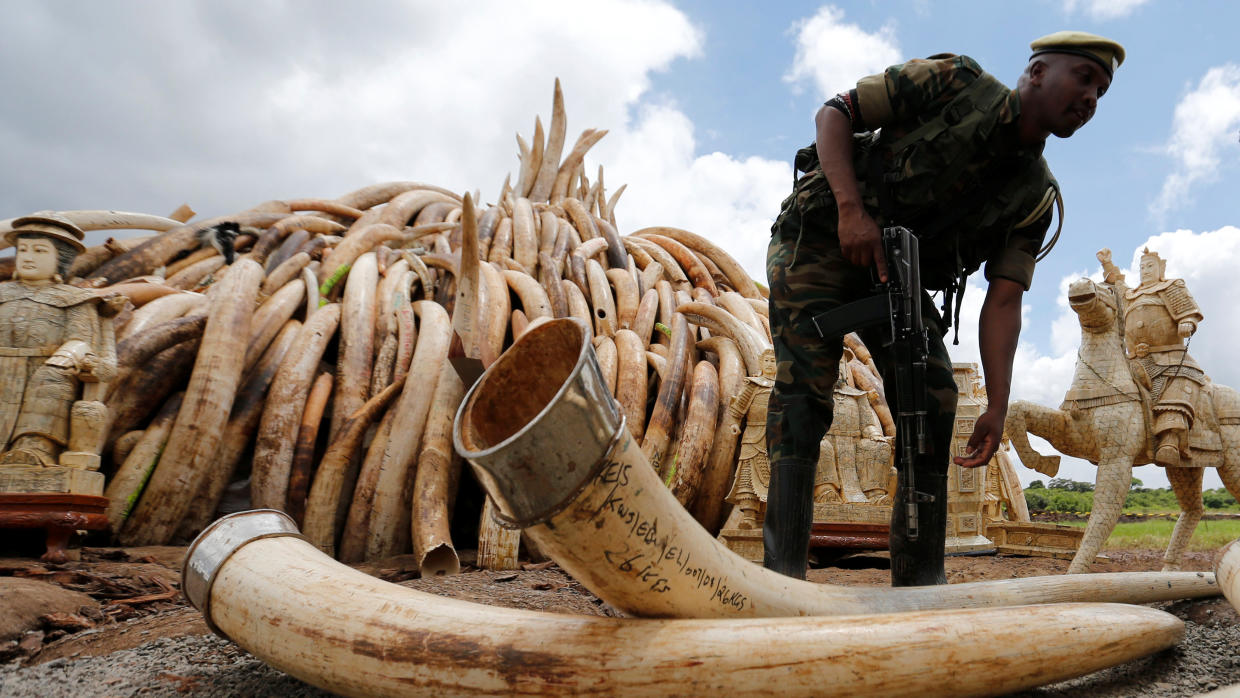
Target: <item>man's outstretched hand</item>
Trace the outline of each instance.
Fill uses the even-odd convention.
[[[888,272],[882,243],[881,230],[871,216],[861,208],[851,212],[839,211],[838,235],[843,255],[847,261],[856,266],[875,266],[881,282],[888,281]]]
[[[988,409],[977,420],[974,426],[974,430],[967,444],[967,452],[965,456],[957,456],[953,458],[954,463],[962,467],[971,468],[986,465],[998,449],[1002,439],[1004,423],[1006,418],[1006,410]]]

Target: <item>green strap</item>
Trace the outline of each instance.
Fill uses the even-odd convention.
[[[967,118],[974,111],[987,113],[1000,103],[1010,92],[1007,87],[987,73],[984,72],[971,82],[935,117],[894,142],[891,147],[893,152],[898,152],[918,141],[931,139]],[[997,117],[996,113],[994,119],[983,126],[987,135]]]

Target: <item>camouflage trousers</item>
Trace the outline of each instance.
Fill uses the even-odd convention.
[[[767,258],[770,322],[778,371],[768,407],[767,438],[772,477],[764,538],[770,564],[772,554],[795,565],[798,553],[803,565],[812,510],[812,484],[799,486],[804,470],[812,473],[818,459],[820,442],[832,423],[833,395],[843,348],[841,341],[826,342],[818,334],[811,317],[874,293],[871,269],[851,265],[843,256],[834,229],[806,219],[803,236],[797,206],[787,206],[776,223]],[[936,504],[923,507],[920,548],[937,549],[937,562],[897,555],[905,530],[902,490],[893,494],[892,542],[893,578],[898,585],[942,583],[942,552],[946,523],[946,480],[957,395],[950,358],[943,340],[942,321],[928,294],[923,293],[922,304],[930,341],[924,392],[930,430],[930,453],[919,458],[914,467],[917,490],[936,496]],[[893,357],[883,345],[880,327],[858,332],[881,372],[892,413],[897,413]],[[896,453],[900,452],[902,434],[897,434]],[[787,479],[788,485],[776,488],[780,477]],[[925,569],[898,570],[901,565]],[[783,515],[783,508],[799,513]]]

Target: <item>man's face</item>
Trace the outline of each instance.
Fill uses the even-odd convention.
[[[57,270],[58,258],[58,252],[54,244],[49,239],[40,237],[18,237],[15,259],[16,273],[19,278],[32,281],[42,281],[50,279],[54,276]]]
[[[1047,54],[1042,56],[1044,66],[1040,74],[1035,77],[1047,125],[1051,133],[1061,138],[1068,138],[1093,117],[1099,100],[1109,87],[1110,79],[1102,68],[1091,59],[1069,54]]]
[[[1140,262],[1140,283],[1147,284],[1153,283],[1159,280],[1161,270],[1159,261],[1153,257],[1143,257]]]

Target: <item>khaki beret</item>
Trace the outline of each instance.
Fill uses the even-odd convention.
[[[1086,57],[1098,63],[1112,78],[1114,72],[1125,59],[1125,49],[1119,43],[1101,36],[1079,31],[1060,31],[1034,40],[1030,46],[1033,51],[1032,58],[1044,53],[1065,53]]]
[[[54,211],[41,211],[13,220],[11,224],[13,229],[4,233],[4,238],[7,243],[15,245],[18,235],[38,235],[57,239],[69,244],[79,252],[85,251],[85,247],[82,242],[85,233],[76,225],[66,217]]]

